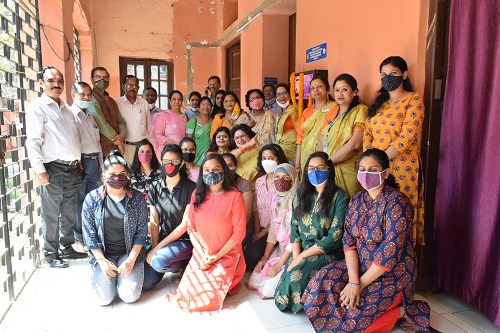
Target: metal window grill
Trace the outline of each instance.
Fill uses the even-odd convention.
[[[41,69],[40,36],[37,0],[0,0],[0,131],[0,241],[0,283],[3,288],[0,291],[0,319],[22,289],[39,262],[39,239],[41,232],[40,204],[36,190],[37,185],[34,181],[34,172],[30,170],[25,147],[26,134],[25,123],[25,113],[27,102],[40,96],[40,91],[36,89],[37,74]]]
[[[73,50],[73,54],[75,73],[75,81],[77,82],[82,81],[81,55],[80,46],[79,35],[78,31],[75,26],[74,28],[73,26],[73,43],[74,45]]]

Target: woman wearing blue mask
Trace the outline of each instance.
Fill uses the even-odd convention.
[[[334,167],[327,154],[323,152],[315,152],[309,156],[305,164],[302,181],[293,204],[290,243],[292,247],[292,254],[286,265],[275,293],[275,305],[282,311],[289,307],[294,314],[302,309],[301,297],[311,277],[320,269],[335,260],[343,259],[342,240],[345,210],[349,200],[345,192],[336,186]]]
[[[316,332],[331,332],[340,329],[344,332],[391,332],[398,318],[406,317],[401,326],[409,332],[429,332],[430,309],[427,303],[414,300],[417,261],[411,236],[413,228],[413,206],[410,200],[398,190],[399,186],[390,171],[389,158],[384,151],[377,149],[369,149],[361,155],[358,161],[358,179],[365,190],[354,195],[346,212],[343,245],[346,260],[336,261],[320,270],[310,281],[302,298],[304,309]]]
[[[216,314],[221,310],[226,294],[236,294],[241,288],[241,283],[245,270],[245,263],[241,243],[245,235],[246,220],[245,213],[245,204],[242,194],[234,186],[233,177],[222,156],[218,154],[211,154],[203,161],[196,189],[192,196],[187,221],[187,230],[193,245],[193,255],[180,282],[177,290],[172,294],[165,296],[171,303],[177,305],[184,311],[202,313],[212,315]]]

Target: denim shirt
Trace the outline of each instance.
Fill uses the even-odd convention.
[[[133,246],[139,244],[143,246],[134,264],[143,263],[145,259],[145,248],[148,229],[147,225],[148,221],[148,210],[146,202],[142,193],[134,189],[129,189],[125,197],[124,234],[127,254],[129,254]],[[82,212],[82,221],[83,239],[89,250],[96,249],[102,249],[104,253],[106,249],[104,235],[104,225],[105,199],[107,195],[105,188],[105,184],[89,193],[85,199]],[[90,265],[94,265],[97,261],[91,251]]]

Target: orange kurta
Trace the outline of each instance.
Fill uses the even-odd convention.
[[[176,304],[184,311],[213,315],[220,311],[227,293],[234,294],[239,291],[246,267],[244,260],[241,242],[245,236],[246,228],[245,206],[242,194],[236,190],[220,194],[210,194],[207,200],[195,211],[193,203],[196,192],[193,192],[189,213],[188,230],[189,235],[196,231],[204,252],[210,255],[216,255],[230,239],[239,244],[206,270],[200,270],[198,264],[202,255],[195,250],[177,289],[174,293],[165,296],[171,303]]]
[[[390,162],[391,172],[400,186],[400,190],[411,200],[415,208],[413,240],[421,245],[425,245],[424,232],[424,219],[423,180],[420,155],[422,126],[425,112],[422,98],[419,93],[412,92],[400,100],[391,104],[385,103],[380,107],[375,116],[367,119],[363,142],[364,149],[377,148],[385,151],[392,145],[400,154]]]

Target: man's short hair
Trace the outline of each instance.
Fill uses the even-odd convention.
[[[72,86],[72,93],[76,93],[75,94],[79,92],[78,87],[80,87],[83,91],[83,88],[87,87],[92,90],[92,89],[88,83],[80,81],[81,82],[75,82]]]
[[[127,75],[123,78],[123,84],[126,84],[127,80],[133,78],[134,78],[139,82],[138,78],[134,75],[129,75],[131,74]]]
[[[221,80],[219,76],[212,76],[208,79],[207,83],[208,82],[213,79],[216,79],[217,80],[219,84],[221,84]]]
[[[144,89],[143,92],[144,93],[146,93],[147,90],[152,90],[156,93],[154,94],[157,94],[157,90],[155,88],[151,87],[148,87]]]
[[[54,69],[58,71],[54,66],[49,65],[45,67],[40,71],[42,72],[39,72],[38,77],[39,80],[44,80],[44,75],[47,70],[51,70]]]
[[[273,90],[275,94],[276,92],[276,86],[272,84],[264,84],[262,90],[263,90],[267,87],[271,87]]]
[[[96,71],[106,71],[108,74],[109,76],[109,73],[106,68],[99,66],[100,67],[96,67],[91,70],[91,77],[93,78]]]

